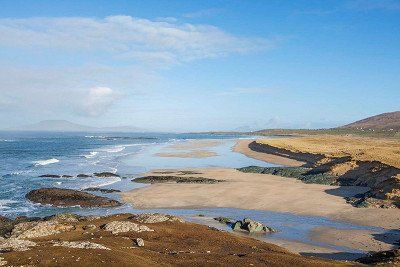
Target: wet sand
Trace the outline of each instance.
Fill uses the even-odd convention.
[[[216,156],[218,155],[216,152],[203,150],[194,150],[196,151],[184,152],[173,152],[167,153],[169,152],[162,153],[158,153],[154,154],[155,156],[162,157],[169,157],[188,158],[203,158]]]
[[[186,208],[219,207],[264,210],[280,212],[289,212],[294,214],[303,215],[323,216],[328,218],[350,222],[362,225],[377,226],[389,229],[400,229],[400,210],[396,209],[356,208],[345,202],[344,196],[349,196],[366,191],[365,187],[343,187],[315,184],[307,184],[295,179],[265,174],[243,173],[234,169],[224,168],[208,168],[206,169],[189,169],[189,170],[201,173],[200,177],[222,180],[226,182],[214,184],[181,184],[171,183],[155,184],[121,194],[124,201],[134,204],[137,208]],[[143,175],[161,175],[156,172]]]
[[[398,246],[393,245],[396,241],[400,240],[400,231],[394,231],[383,233],[383,234],[376,231],[368,230],[357,230],[339,229],[328,227],[320,227],[312,230],[310,236],[313,241],[322,242],[328,242],[335,245],[340,246],[353,247],[351,248],[362,250],[381,251],[393,249]]]
[[[208,150],[207,149],[223,144],[223,140],[191,140],[187,141],[179,142],[168,146],[163,150],[167,151],[154,154],[154,156],[161,157],[165,157],[188,158],[202,158],[218,156],[216,152]]]

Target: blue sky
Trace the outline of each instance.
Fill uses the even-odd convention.
[[[157,131],[195,131],[295,127],[308,128],[331,127],[376,114],[400,109],[400,0],[296,1],[25,1],[2,1],[0,3],[0,122],[3,128],[50,119],[63,119],[94,126],[130,125]]]

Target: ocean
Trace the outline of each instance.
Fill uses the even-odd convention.
[[[21,216],[43,216],[59,212],[76,212],[85,213],[85,209],[77,207],[67,208],[59,208],[34,204],[25,199],[25,194],[34,189],[45,187],[56,187],[82,190],[91,187],[113,188],[124,191],[143,186],[130,181],[142,172],[157,168],[202,167],[216,166],[239,167],[256,164],[269,165],[231,151],[236,135],[140,133],[90,133],[2,132],[0,136],[0,215],[12,217]],[[165,149],[171,144],[192,139],[222,139],[226,141],[214,148],[219,155],[215,157],[205,158],[172,158],[156,157],[154,154]],[[66,175],[91,174],[95,172],[111,172],[116,173],[124,178],[41,178],[38,176],[46,174]],[[107,194],[106,197],[119,198],[118,194]],[[103,213],[107,211],[99,208],[98,213]],[[95,211],[91,210],[87,212],[93,213]]]

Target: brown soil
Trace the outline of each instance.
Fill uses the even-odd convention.
[[[173,266],[261,266],[352,266],[356,263],[333,261],[300,256],[289,252],[277,246],[249,238],[241,237],[193,223],[168,222],[145,224],[155,231],[149,232],[129,232],[114,234],[104,230],[101,226],[112,221],[133,221],[132,214],[121,214],[112,216],[94,219],[89,221],[87,219],[66,223],[75,226],[74,230],[50,236],[33,239],[30,239],[38,244],[27,251],[14,251],[1,254],[2,261],[6,261],[9,265],[18,266],[22,265],[27,266]],[[102,245],[109,249],[93,249],[71,248],[59,246],[53,246],[54,241],[60,242],[65,241],[88,241]],[[133,242],[137,238],[142,238],[145,243],[144,247],[139,247]],[[90,228],[84,226],[91,224]]]

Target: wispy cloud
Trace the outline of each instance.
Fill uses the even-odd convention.
[[[86,17],[51,17],[16,19],[12,18],[0,19],[0,47],[17,55],[21,52],[30,55],[33,51],[39,62],[27,59],[28,65],[13,66],[0,60],[0,104],[3,108],[6,104],[12,108],[7,112],[34,113],[58,114],[59,112],[78,113],[83,116],[98,116],[111,109],[120,99],[117,92],[131,96],[148,90],[160,78],[158,71],[160,66],[169,67],[175,64],[187,64],[193,60],[228,56],[234,54],[244,54],[272,48],[275,42],[262,38],[237,36],[214,26],[206,25],[181,23],[172,18],[157,19],[153,20],[136,18],[129,16],[111,16],[99,19]],[[45,61],[55,55],[61,58],[73,58],[84,62],[65,66],[59,61],[61,65],[53,66]],[[45,62],[41,62],[41,54]]]
[[[400,1],[398,0],[351,0],[346,3],[346,7],[351,9],[363,11],[374,10],[398,11],[400,11]]]
[[[228,33],[219,28],[207,25],[183,24],[171,21],[155,21],[127,16],[110,16],[103,19],[77,17],[57,18],[0,19],[0,46],[16,48],[59,49],[71,51],[85,51],[91,53],[99,51],[118,56],[144,61],[148,60],[153,61],[158,60],[170,62],[182,62],[197,59],[225,56],[234,53],[246,53],[270,48],[274,46],[273,42],[262,38],[242,37]]]
[[[270,88],[256,87],[252,87],[248,88],[235,88],[230,90],[218,92],[217,95],[222,96],[230,96],[249,95],[256,94],[260,95],[269,94],[273,92],[274,92],[274,90]]]

